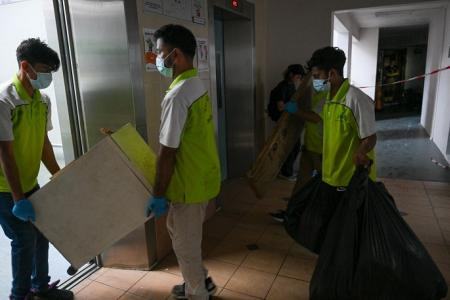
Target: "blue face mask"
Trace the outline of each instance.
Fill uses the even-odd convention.
[[[166,59],[173,53],[175,49],[174,49],[164,58],[163,58],[159,56],[156,59],[156,66],[158,70],[161,74],[162,75],[166,77],[171,78],[173,77],[173,67],[166,67],[165,62]]]
[[[327,79],[313,79],[313,88],[318,92],[323,92],[328,91],[330,87]]]
[[[37,72],[31,67],[38,77],[35,79],[30,78],[28,74],[28,77],[33,88],[38,90],[47,88],[52,82],[52,73],[43,73]]]

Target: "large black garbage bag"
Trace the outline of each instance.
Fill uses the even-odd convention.
[[[375,183],[369,179],[367,170],[358,168],[345,194],[341,200],[330,222],[320,255],[310,285],[310,300],[345,300],[349,299],[374,300],[435,300],[444,298],[447,293],[447,285],[445,280],[425,248],[401,216],[388,192],[382,183]]]
[[[321,181],[321,175],[319,174],[309,180],[302,189],[289,200],[286,212],[284,224],[286,230],[291,237],[300,244],[314,253],[319,254],[326,232],[329,223],[339,201],[339,195],[342,192],[337,192],[335,188]]]

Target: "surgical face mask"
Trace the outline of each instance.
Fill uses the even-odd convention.
[[[324,92],[329,90],[330,88],[330,87],[329,83],[327,79],[314,79],[313,82],[313,88],[318,92]]]
[[[36,79],[33,79],[27,74],[31,84],[33,88],[38,90],[47,88],[52,82],[52,73],[44,73],[36,72],[33,67],[30,66],[33,70],[36,73],[37,77]]]
[[[166,67],[165,62],[166,59],[173,53],[175,49],[174,49],[164,58],[163,58],[160,56],[159,55],[156,59],[156,66],[158,70],[161,74],[162,75],[166,77],[171,78],[173,77],[173,67]]]

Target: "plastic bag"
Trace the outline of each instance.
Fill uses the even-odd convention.
[[[342,192],[337,192],[335,188],[321,181],[321,175],[319,174],[309,180],[302,189],[289,200],[286,212],[284,224],[287,233],[296,241],[301,245],[313,252],[319,255],[329,222],[333,214]]]
[[[310,286],[310,300],[342,300],[346,299],[383,300],[433,300],[445,298],[447,292],[447,285],[445,280],[425,248],[401,216],[388,192],[382,183],[375,183],[369,179],[367,169],[358,169],[353,177],[349,187],[338,206],[330,223]]]

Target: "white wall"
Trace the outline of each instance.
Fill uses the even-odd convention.
[[[405,73],[405,78],[411,78],[416,76],[421,75],[425,72],[426,60],[426,48],[418,47],[408,47],[407,50],[406,64]],[[423,87],[423,80],[415,80],[411,81],[405,83],[405,89],[413,88],[418,88]],[[415,52],[422,51],[418,53]]]
[[[378,57],[378,50],[379,28],[362,28],[360,31],[360,40],[353,38],[352,46],[351,67],[351,83],[357,87],[370,86],[374,86],[376,83],[377,61]],[[375,87],[363,89],[362,90],[374,100],[375,94]]]
[[[342,49],[345,53],[347,58],[351,57],[351,34],[348,32],[340,32],[336,30],[334,30],[333,37],[333,46]],[[350,69],[352,68],[348,68],[350,64],[350,60],[348,58],[344,67],[344,73],[345,77],[350,77]]]
[[[28,38],[34,37],[38,37],[45,41],[47,40],[47,36],[43,11],[41,4],[41,0],[27,0],[4,5],[0,5],[0,41],[0,82],[9,81],[18,70],[18,66],[16,58],[16,49],[20,42]],[[49,88],[42,90],[52,99],[52,121],[54,129],[49,132],[49,137],[53,145],[62,145],[58,115],[55,98],[53,83]]]
[[[447,159],[450,163],[450,149],[448,149],[449,145],[450,131],[450,70],[442,72],[437,76],[436,106],[435,106],[432,135],[433,140],[441,151],[445,154],[447,154]],[[440,63],[440,67],[447,67],[450,63],[449,53],[450,43],[450,15],[449,8],[447,8],[447,15],[445,29],[445,35],[443,49],[441,53],[443,53],[442,58]]]
[[[440,67],[442,60],[443,38],[445,22],[445,10],[442,10],[433,17],[429,26],[428,45],[427,56],[426,71],[427,73]],[[438,76],[427,76],[424,83],[424,91],[422,107],[421,124],[432,138],[433,134],[432,130],[435,107],[436,94],[438,81]]]

